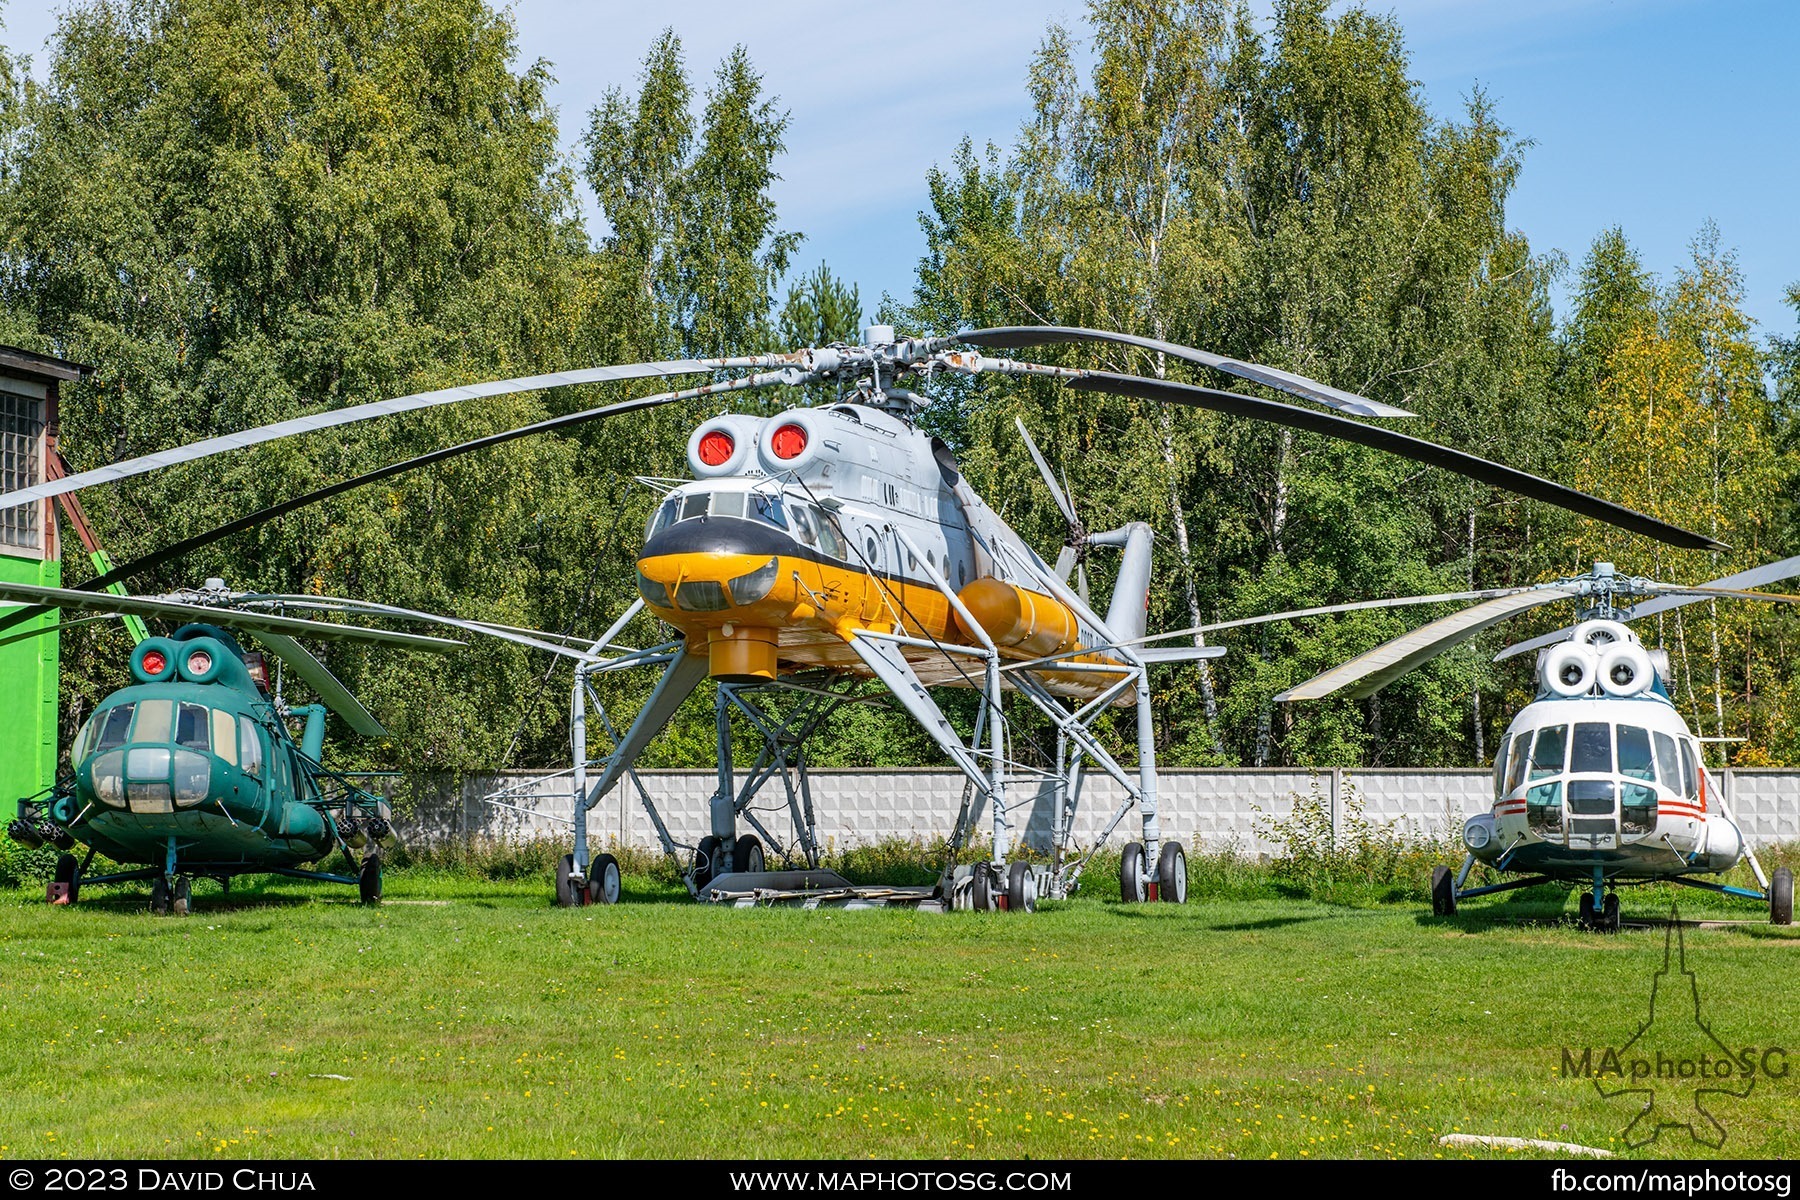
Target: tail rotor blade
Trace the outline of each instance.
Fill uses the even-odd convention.
[[[1077,515],[1068,497],[1059,485],[1047,462],[1021,419],[1015,416],[1015,424],[1024,441],[1030,455],[1059,510],[1071,527],[1079,524]]]
[[[1088,579],[1084,564],[1077,564],[1077,593],[1084,605],[1091,608],[1091,604]]]

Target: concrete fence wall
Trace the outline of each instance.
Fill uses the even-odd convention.
[[[1414,835],[1454,837],[1466,817],[1490,809],[1491,779],[1486,770],[1402,769],[1321,769],[1167,770],[1159,776],[1158,794],[1162,833],[1197,849],[1219,850],[1233,844],[1249,855],[1280,852],[1268,826],[1289,816],[1297,798],[1317,797],[1340,831],[1359,820]],[[907,769],[881,771],[817,769],[809,775],[819,838],[834,849],[892,838],[928,839],[948,833],[963,799],[965,780],[954,771]],[[568,773],[516,772],[467,777],[459,787],[415,788],[411,812],[398,820],[398,835],[410,844],[466,838],[509,839],[569,836],[572,790]],[[1752,844],[1800,839],[1800,770],[1741,769],[1718,772],[1713,777]],[[711,770],[648,770],[637,773],[676,842],[691,846],[709,831],[709,802],[717,783]],[[656,848],[656,833],[629,780],[589,813],[589,833],[599,841]],[[1076,844],[1092,844],[1124,800],[1123,790],[1106,775],[1087,775],[1076,822]],[[1054,797],[1035,782],[1015,786],[1009,797],[1013,828],[1035,847],[1049,845]],[[781,847],[793,839],[785,792],[778,777],[763,788],[752,809]],[[1110,841],[1118,845],[1137,836],[1141,825],[1134,809],[1113,830]],[[984,811],[976,826],[984,835],[990,827]]]

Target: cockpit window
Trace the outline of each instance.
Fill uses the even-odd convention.
[[[1566,756],[1567,742],[1567,726],[1556,725],[1543,728],[1538,731],[1531,758],[1530,779],[1535,780],[1562,773]]]
[[[178,745],[197,750],[205,751],[210,750],[210,710],[204,706],[184,702],[179,705],[176,723],[175,740]]]
[[[681,505],[680,498],[670,498],[661,505],[651,520],[646,530],[646,540],[675,522]]]
[[[1531,738],[1529,734],[1522,734],[1512,743],[1512,756],[1506,777],[1506,791],[1510,793],[1523,782],[1524,769],[1529,758],[1531,746]]]
[[[1682,768],[1683,795],[1693,798],[1698,796],[1699,790],[1695,757],[1690,743],[1684,739],[1680,744]]]
[[[712,494],[711,515],[718,517],[743,518],[745,511],[745,493],[737,491],[721,491]]]
[[[1620,724],[1617,728],[1617,749],[1618,771],[1621,775],[1642,780],[1654,781],[1656,775],[1649,732],[1645,728]]]
[[[840,561],[847,559],[844,541],[831,516],[826,513],[820,513],[817,520],[820,550],[828,557]]]
[[[816,547],[818,543],[818,533],[815,515],[809,506],[797,502],[788,506],[788,511],[796,536],[803,544]]]
[[[1494,760],[1493,771],[1493,785],[1497,798],[1503,796],[1508,756],[1512,741],[1512,736],[1509,732],[1503,736]]]
[[[757,493],[754,497],[755,517],[779,528],[786,529],[790,526],[784,511],[782,499],[779,495]]]
[[[126,703],[111,708],[98,719],[102,722],[96,750],[108,750],[124,744],[135,708],[135,703]]]
[[[263,762],[263,748],[256,724],[247,716],[240,715],[238,719],[240,742],[240,760],[243,772],[251,776],[261,778]]]
[[[1681,782],[1681,771],[1674,738],[1667,733],[1655,732],[1654,737],[1655,750],[1658,767],[1658,776],[1664,786],[1674,790],[1680,790]]]
[[[174,702],[164,699],[144,700],[138,704],[138,716],[132,734],[133,744],[151,743],[164,744],[169,743],[174,710]]]
[[[1612,731],[1610,724],[1602,722],[1582,722],[1575,724],[1570,769],[1572,773],[1596,772],[1609,773],[1613,772]]]
[[[689,493],[682,501],[680,520],[688,520],[706,515],[711,497],[709,493],[701,492]]]

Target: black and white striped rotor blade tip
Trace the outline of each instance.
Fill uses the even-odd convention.
[[[1278,368],[1242,361],[1196,348],[1134,335],[1073,327],[1029,326],[980,329],[960,335],[962,341],[973,345],[1005,349],[1065,343],[1105,342],[1138,347],[1204,366],[1355,415],[1379,417],[1414,417],[1410,410],[1380,402]]]

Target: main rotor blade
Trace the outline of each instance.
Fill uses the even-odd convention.
[[[1273,698],[1278,702],[1320,699],[1354,683],[1351,697],[1369,696],[1406,673],[1490,627],[1530,609],[1579,594],[1572,584],[1519,590],[1490,599],[1420,627],[1390,640]]]
[[[521,630],[378,603],[299,595],[274,597],[260,596],[245,598],[246,606],[278,605],[282,607],[338,612],[355,615],[432,623],[486,636],[562,656],[580,659],[588,657],[583,650],[548,640],[536,631]]]
[[[20,489],[0,496],[0,509],[154,471],[163,468],[304,433],[472,399],[585,384],[658,376],[702,373],[734,364],[737,360],[689,360],[628,364],[545,374],[459,386],[316,413],[164,450]]]
[[[1734,573],[1709,582],[1702,588],[1753,588],[1784,579],[1800,576],[1800,556],[1793,556]],[[1633,606],[1628,620],[1633,621],[1701,601],[1708,597],[1704,594],[1682,595],[1667,594]],[[1497,662],[1566,640],[1574,629],[1573,625],[1509,646],[1496,655],[1493,661]]]
[[[1186,384],[1101,372],[1089,372],[1065,379],[1071,388],[1168,402],[1269,421],[1354,442],[1457,473],[1677,547],[1689,549],[1729,549],[1723,543],[1551,481],[1444,446],[1328,414],[1235,393]]]
[[[464,647],[462,642],[430,636],[369,629],[200,605],[18,583],[0,582],[0,600],[49,608],[74,608],[110,614],[129,614],[173,619],[189,622],[206,622],[258,634],[268,632],[334,640],[361,641],[444,653]]]
[[[1060,550],[1053,568],[1058,579],[1065,583],[1069,582],[1072,573],[1077,563],[1077,553],[1075,547],[1066,545]]]
[[[324,663],[299,643],[286,635],[263,631],[254,635],[264,648],[287,665],[290,670],[317,694],[326,707],[341,717],[353,731],[364,736],[383,737],[388,732],[348,688],[331,673]]]
[[[1073,528],[1079,524],[1078,517],[1068,497],[1058,484],[1047,462],[1021,419],[1015,415],[1015,424],[1024,441],[1029,453],[1056,505],[1068,524]]]
[[[1758,600],[1785,603],[1800,603],[1800,596],[1751,590],[1713,587],[1709,586],[1684,586],[1652,584],[1650,590],[1662,595],[1686,595],[1696,599],[1719,598]]]
[[[718,392],[759,389],[783,382],[779,372],[742,377],[679,392],[661,393],[549,419],[430,452],[316,489],[166,546],[134,560],[123,563],[78,586],[82,592],[95,591],[156,568],[234,534],[240,533],[292,512],[349,491],[479,449],[531,435]],[[44,612],[43,608],[27,608],[0,618],[0,631]]]
[[[1155,339],[1126,334],[1069,327],[1003,327],[971,331],[959,339],[972,345],[1005,348],[1084,342],[1109,342],[1135,346],[1199,364],[1356,415],[1386,417],[1410,417],[1417,415],[1408,410],[1369,399],[1278,368],[1236,360],[1210,352]]]
[[[1512,595],[1531,589],[1523,588],[1502,588],[1358,601],[1260,615],[1207,624],[1159,634],[1142,640],[1146,642],[1171,639],[1286,620],[1356,611],[1490,599]]]

